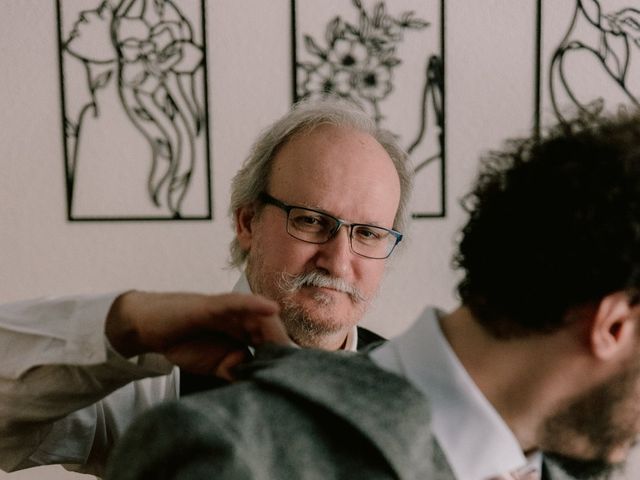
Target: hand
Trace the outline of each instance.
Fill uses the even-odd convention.
[[[126,357],[152,352],[163,354],[173,363],[192,373],[217,375],[228,379],[230,370],[248,356],[247,345],[256,346],[265,343],[292,344],[278,316],[279,308],[277,303],[257,295],[234,293],[218,295],[208,295],[184,293],[153,293],[132,291],[121,295],[115,300],[107,317],[105,332],[114,349]]]

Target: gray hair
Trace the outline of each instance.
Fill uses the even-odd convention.
[[[377,126],[374,120],[354,104],[341,99],[329,97],[321,100],[303,101],[299,102],[286,114],[265,130],[253,145],[249,155],[232,181],[230,207],[229,212],[235,225],[235,214],[239,208],[256,202],[261,192],[265,191],[268,185],[273,161],[280,147],[299,134],[306,133],[321,125],[328,125],[351,128],[370,135],[383,147],[392,160],[400,180],[400,200],[394,221],[394,228],[402,232],[406,224],[406,209],[412,185],[412,176],[407,167],[407,155],[392,133]],[[240,268],[249,254],[240,247],[238,240],[235,237],[230,246],[230,265]]]

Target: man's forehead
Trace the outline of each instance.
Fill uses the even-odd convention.
[[[400,195],[400,180],[392,159],[382,145],[371,135],[351,127],[328,125],[322,125],[301,133],[282,146],[275,156],[268,184],[269,193],[286,203],[318,209],[348,221],[386,226],[393,226]]]
[[[360,165],[375,169],[385,168],[395,170],[392,159],[382,145],[371,134],[346,126],[320,125],[310,130],[300,132],[281,145],[274,157],[271,174],[272,178],[284,169],[286,174],[289,170],[302,169],[325,170],[332,171],[352,165]]]
[[[322,123],[314,126],[303,128],[296,132],[280,146],[280,151],[291,144],[307,147],[312,146],[316,148],[329,147],[333,141],[340,139],[341,140],[359,139],[363,149],[367,146],[365,142],[372,142],[377,143],[373,135],[354,126],[325,123]]]

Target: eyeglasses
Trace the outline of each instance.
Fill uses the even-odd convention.
[[[288,234],[297,239],[306,242],[316,244],[322,244],[327,242],[336,235],[342,226],[348,227],[350,248],[353,253],[366,258],[375,259],[383,259],[388,258],[396,246],[403,238],[402,234],[394,230],[374,225],[354,223],[350,223],[321,211],[304,207],[288,205],[266,193],[262,192],[259,197],[261,202],[278,207],[287,213],[286,229]]]

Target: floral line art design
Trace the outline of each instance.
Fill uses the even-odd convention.
[[[640,108],[640,100],[636,93],[638,89],[640,44],[640,5],[630,0],[626,6],[621,2],[612,3],[607,0],[576,0],[571,17],[567,19],[567,26],[558,45],[554,47],[550,57],[546,82],[552,111],[557,120],[564,121],[568,115],[596,115],[606,108]],[[542,32],[538,31],[538,47],[540,56]],[[542,11],[543,5],[542,0],[538,0],[538,16]],[[540,104],[538,100],[537,125],[539,129]],[[590,86],[585,85],[585,78],[589,78]],[[538,79],[542,76],[539,68]]]
[[[398,69],[404,63],[398,52],[400,45],[411,31],[419,31],[432,27],[431,22],[418,17],[413,10],[394,15],[389,13],[384,2],[380,0],[367,10],[361,0],[350,0],[358,15],[358,22],[350,22],[340,15],[333,16],[327,24],[322,38],[316,38],[304,33],[302,46],[310,59],[301,61],[294,57],[296,67],[294,100],[334,95],[354,102],[371,114],[377,124],[382,125],[386,119],[384,107],[394,89],[394,78]],[[418,131],[413,139],[406,142],[405,149],[411,155],[425,138],[427,132],[433,129],[438,132],[439,149],[425,158],[414,160],[415,175],[434,162],[444,162],[444,69],[442,56],[433,54],[428,56],[424,72],[425,78],[421,98],[415,102],[420,107]],[[413,212],[413,218],[438,217],[444,216],[444,178],[442,178],[443,191],[440,211],[434,214]],[[292,0],[292,11],[295,18],[295,0]]]
[[[116,99],[130,124],[147,143],[147,157],[139,160],[147,162],[147,178],[145,187],[150,203],[168,213],[167,219],[180,219],[190,217],[183,213],[183,202],[191,186],[192,175],[198,158],[196,143],[206,141],[207,135],[206,88],[203,96],[197,76],[205,75],[205,57],[204,34],[201,41],[196,40],[191,20],[185,16],[174,0],[105,0],[94,4],[96,8],[81,11],[71,29],[60,33],[60,55],[68,61],[80,62],[85,73],[85,86],[88,93],[86,102],[74,111],[65,110],[63,89],[64,132],[66,151],[66,176],[68,205],[70,220],[79,165],[82,161],[81,148],[87,148],[84,129],[89,122],[100,119],[107,107],[99,98],[108,88],[117,91]],[[59,22],[62,30],[61,8],[63,0],[57,0]]]

